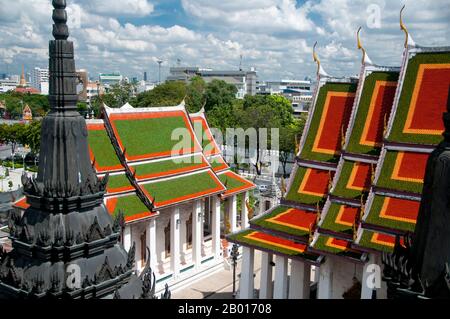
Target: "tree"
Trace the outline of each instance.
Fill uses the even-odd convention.
[[[28,145],[33,153],[36,154],[38,153],[40,149],[41,135],[41,126],[42,122],[40,121],[32,121],[26,128],[26,137],[24,145]]]
[[[223,107],[232,106],[236,98],[237,89],[234,85],[226,83],[225,81],[219,80],[214,80],[207,84],[205,92],[205,97],[206,101],[205,106],[205,110],[209,111],[217,107]]]
[[[287,173],[286,168],[287,164],[290,154],[295,153],[296,147],[296,141],[300,140],[300,137],[303,131],[306,121],[305,117],[303,115],[300,119],[294,120],[294,124],[284,127],[280,127],[280,141],[279,145],[280,149],[279,148],[280,154],[280,162],[283,169],[283,173],[284,177],[287,177]]]
[[[186,96],[187,91],[186,84],[180,81],[172,81],[161,84],[153,89],[153,90],[141,93],[136,98],[135,102],[136,106],[141,107],[170,106],[172,106],[180,104]]]
[[[199,76],[194,76],[190,81],[186,88],[186,107],[189,113],[195,113],[200,111],[203,106],[205,102],[205,98],[206,84],[204,80]]]

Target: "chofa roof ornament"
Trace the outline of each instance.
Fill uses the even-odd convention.
[[[404,31],[405,33],[405,42],[404,47],[406,48],[409,46],[413,47],[417,45],[415,43],[414,41],[408,31],[408,30],[403,22],[403,12],[405,8],[405,6],[404,4],[400,12],[400,29]]]
[[[363,54],[362,55],[362,65],[373,65],[373,63],[367,54],[366,50],[365,49],[362,44],[360,37],[360,32],[362,28],[360,26],[357,32],[357,48],[361,50],[362,50]]]
[[[317,41],[316,41],[313,47],[313,58],[315,63],[316,61],[317,65],[317,74],[319,77],[324,76],[322,77],[327,77],[329,76],[322,67],[321,64],[320,60],[316,52]]]

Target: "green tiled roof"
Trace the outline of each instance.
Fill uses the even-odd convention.
[[[129,187],[133,188],[126,174],[119,174],[117,175],[110,175],[108,181],[107,188],[112,190],[117,189]]]
[[[96,163],[102,168],[121,166],[121,164],[118,158],[112,145],[109,137],[104,129],[102,130],[88,130],[88,140],[89,146],[95,158]]]
[[[156,206],[161,207],[159,206],[169,205],[175,202],[186,199],[194,198],[217,192],[224,190],[218,181],[214,178],[212,173],[206,172],[202,172],[186,176],[181,176],[176,178],[149,183],[145,184],[141,184],[141,186],[148,194],[151,198],[156,200]]]

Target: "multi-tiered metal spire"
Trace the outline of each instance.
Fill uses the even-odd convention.
[[[40,159],[38,174],[36,180],[23,176],[24,192],[30,207],[22,214],[12,214],[9,225],[13,250],[6,254],[0,248],[0,296],[9,297],[42,298],[46,297],[67,298],[102,298],[106,297],[125,298],[154,298],[154,277],[148,265],[139,279],[134,274],[134,247],[127,253],[119,243],[121,216],[113,220],[102,203],[108,178],[98,179],[91,164],[88,150],[86,122],[76,109],[77,100],[76,87],[77,79],[75,67],[73,42],[67,41],[69,34],[65,0],[53,0],[53,34],[55,39],[50,41],[49,52],[50,89],[49,98],[51,109],[42,124]]]

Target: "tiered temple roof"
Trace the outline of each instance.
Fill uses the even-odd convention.
[[[400,79],[388,125],[382,150],[377,166],[372,187],[366,203],[361,226],[358,232],[357,244],[361,247],[391,252],[394,247],[395,241],[395,235],[403,235],[414,231],[416,224],[420,203],[427,160],[430,153],[441,140],[444,129],[442,115],[446,110],[450,80],[450,48],[427,48],[414,45],[409,45],[405,50]]]

